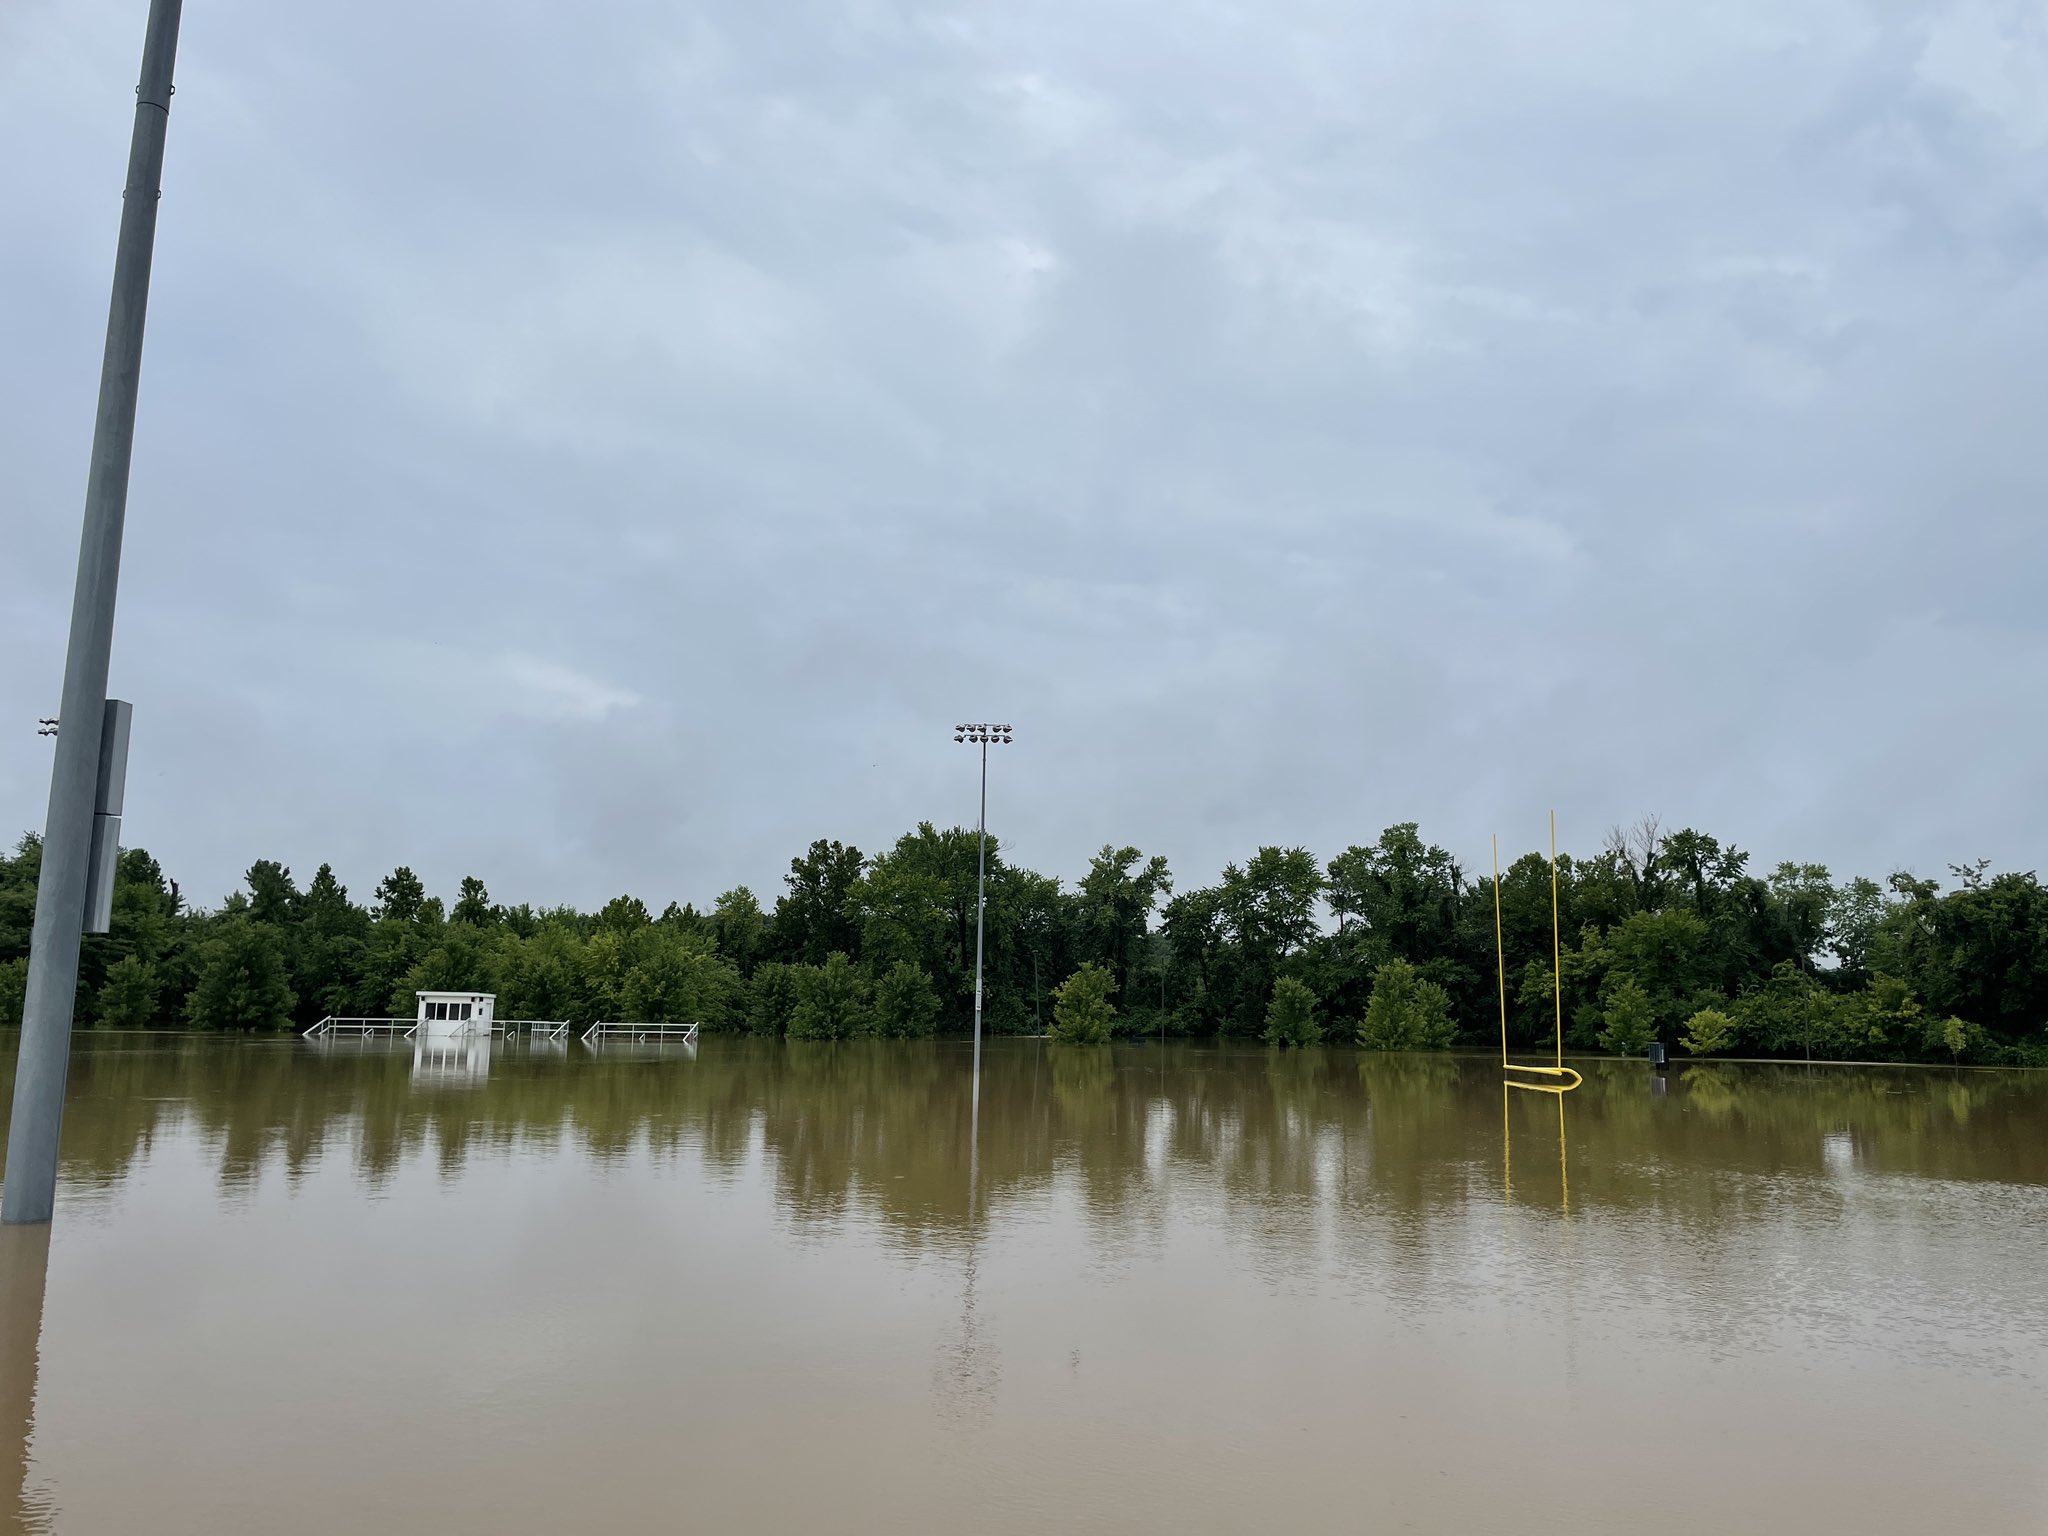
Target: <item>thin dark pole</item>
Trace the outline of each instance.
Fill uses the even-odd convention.
[[[152,256],[181,0],[150,0],[111,298],[33,932],[0,1212],[0,1223],[47,1223],[53,1210],[61,1118],[85,908],[103,723]]]
[[[986,899],[986,818],[989,745],[996,742],[1010,742],[1010,726],[979,722],[957,724],[954,734],[955,743],[976,743],[981,749],[979,812],[978,816],[977,893],[974,998],[974,1034],[971,1097],[971,1171],[978,1152],[978,1118],[983,1036],[984,972]]]
[[[974,1061],[977,1095],[982,1043],[984,928],[985,919],[986,817],[988,752],[989,744],[985,736],[981,744],[981,774],[978,849],[976,956],[974,1014]]]

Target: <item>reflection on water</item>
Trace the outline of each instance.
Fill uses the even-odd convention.
[[[1758,1528],[1897,1529],[1932,1518],[2018,1531],[2046,1512],[2027,1426],[2042,1423],[2048,1304],[2038,1292],[2039,1234],[2048,1220],[2048,1080],[2016,1073],[1591,1062],[1571,1095],[1513,1093],[1493,1059],[1146,1045],[1093,1051],[997,1040],[976,1085],[964,1043],[787,1044],[712,1037],[697,1046],[504,1040],[268,1042],[90,1037],[73,1060],[46,1320],[40,1258],[7,1261],[0,1404],[17,1476],[63,1529],[557,1529],[600,1507],[623,1525],[904,1530],[1358,1528],[1362,1487],[1388,1528],[1597,1530]],[[243,1449],[232,1490],[196,1471],[223,1440]],[[1972,1453],[1940,1463],[1924,1446],[1954,1440]]]
[[[415,1087],[481,1087],[489,1077],[493,1042],[488,1034],[448,1037],[432,1037],[423,1032],[414,1040],[411,1084]]]
[[[30,1454],[38,1373],[38,1356],[51,1228],[47,1226],[0,1226],[0,1448],[0,1479],[4,1479],[12,1528],[26,1531],[46,1528],[53,1514],[48,1494],[34,1486]]]
[[[1512,1164],[1513,1134],[1513,1105],[1518,1091],[1532,1093],[1537,1104],[1555,1103],[1557,1111],[1557,1183],[1559,1210],[1566,1212],[1570,1209],[1567,1124],[1565,1103],[1566,1091],[1543,1088],[1530,1089],[1527,1085],[1510,1080],[1502,1083],[1502,1126],[1501,1143],[1503,1204],[1513,1201]],[[1669,1085],[1662,1073],[1652,1076],[1651,1087],[1653,1094],[1661,1095]]]
[[[609,1036],[593,1039],[579,1045],[578,1049],[590,1055],[612,1061],[694,1061],[699,1053],[697,1040],[659,1039],[641,1040],[626,1036]],[[531,1049],[536,1053],[567,1057],[569,1047],[567,1039],[537,1042]]]
[[[1685,1198],[1663,1171],[1671,1163],[1779,1174],[1860,1169],[1942,1178],[2048,1184],[2048,1083],[2040,1074],[1700,1064],[1675,1071],[1669,1092],[1638,1062],[1586,1062],[1587,1084],[1571,1096],[1511,1094],[1482,1058],[1240,1050],[1190,1046],[1065,1050],[1039,1042],[999,1042],[989,1049],[978,1107],[961,1047],[947,1043],[784,1044],[714,1037],[696,1044],[368,1040],[247,1043],[176,1037],[93,1038],[73,1062],[61,1171],[67,1190],[112,1190],[164,1135],[189,1129],[208,1147],[223,1187],[248,1185],[270,1166],[297,1178],[322,1159],[340,1156],[372,1187],[423,1151],[455,1169],[473,1155],[562,1140],[600,1157],[697,1141],[713,1167],[739,1168],[762,1137],[792,1213],[829,1215],[858,1200],[906,1230],[967,1224],[971,1153],[982,1199],[997,1203],[1026,1196],[1069,1167],[1105,1216],[1123,1210],[1167,1163],[1216,1170],[1231,1188],[1267,1196],[1318,1194],[1318,1162],[1334,1156],[1345,1170],[1342,1199],[1365,1196],[1426,1212],[1481,1159],[1509,1174],[1506,1140],[1538,1137],[1553,1158],[1566,1142],[1559,1116],[1568,1114],[1573,1198],[1624,1208]],[[1546,1198],[1561,1204],[1567,1170],[1558,1162]],[[453,1101],[421,1090],[452,1085],[477,1090]]]

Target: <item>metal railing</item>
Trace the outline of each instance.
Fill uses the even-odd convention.
[[[303,1039],[339,1035],[390,1035],[396,1038],[412,1038],[422,1026],[417,1018],[326,1016],[304,1032]],[[699,1023],[598,1021],[585,1030],[579,1038],[586,1042],[612,1038],[695,1042],[700,1028]],[[488,1026],[493,1033],[512,1034],[523,1030],[537,1040],[566,1040],[574,1026],[565,1020],[493,1019]],[[483,1031],[485,1021],[475,1018],[465,1021],[431,1021],[455,1023],[448,1031],[431,1031],[435,1039],[463,1039]]]
[[[591,1025],[579,1038],[587,1044],[610,1038],[625,1038],[641,1041],[676,1041],[688,1044],[696,1041],[700,1027],[698,1023],[639,1022],[599,1021]]]
[[[533,1038],[553,1040],[566,1038],[572,1026],[568,1021],[511,1019],[494,1021],[494,1031],[509,1034],[524,1030]]]
[[[418,1019],[389,1017],[380,1018],[327,1016],[306,1031],[303,1038],[322,1037],[337,1034],[390,1034],[402,1038],[411,1036],[418,1027]]]

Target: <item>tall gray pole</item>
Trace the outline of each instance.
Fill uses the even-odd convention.
[[[52,1215],[64,1091],[86,897],[103,722],[146,309],[181,0],[151,0],[118,242],[40,876],[0,1210],[0,1223],[46,1223]]]
[[[983,943],[985,912],[986,813],[987,769],[989,744],[985,736],[982,742],[977,898],[976,962],[974,1012],[974,1065],[977,1108],[982,1039],[983,981]]]

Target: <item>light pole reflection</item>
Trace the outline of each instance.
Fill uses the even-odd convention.
[[[968,1174],[967,1225],[963,1237],[959,1334],[943,1351],[935,1370],[934,1385],[944,1418],[956,1428],[970,1428],[984,1423],[992,1412],[1000,1377],[1000,1356],[984,1336],[978,1305],[979,1251],[985,1215],[978,1198],[978,1108],[979,1070],[977,1066],[971,1099]]]
[[[56,1511],[48,1493],[30,1490],[30,1447],[33,1437],[41,1333],[51,1228],[46,1224],[0,1226],[0,1441],[7,1463],[3,1475],[8,1486],[12,1520],[6,1529],[35,1532],[51,1530]]]

